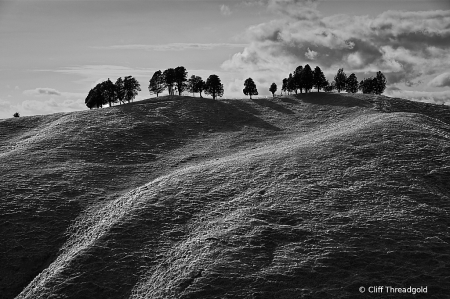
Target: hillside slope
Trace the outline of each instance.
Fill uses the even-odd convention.
[[[441,298],[448,293],[450,249],[449,215],[450,177],[450,111],[449,107],[362,95],[310,94],[271,99],[239,100],[213,100],[187,97],[167,97],[97,110],[0,120],[0,237],[0,298],[364,298],[357,288],[378,285],[399,287],[428,286],[427,298]]]

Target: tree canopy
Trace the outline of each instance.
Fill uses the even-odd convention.
[[[314,76],[313,71],[312,71],[310,66],[307,64],[303,69],[300,76],[301,77],[301,81],[306,93],[313,88],[314,84]]]
[[[176,81],[175,69],[171,68],[164,70],[163,75],[166,88],[167,87],[169,95],[174,95],[174,85]]]
[[[338,90],[339,94],[341,90],[345,90],[347,79],[347,77],[343,69],[344,68],[340,68],[337,73],[335,77],[334,78],[336,91],[337,90]]]
[[[222,85],[220,78],[216,75],[214,74],[209,76],[206,82],[204,91],[206,95],[207,94],[211,95],[214,99],[217,97],[222,97],[224,92],[223,87],[223,83]]]
[[[157,98],[160,92],[161,93],[162,93],[166,87],[164,77],[161,71],[162,70],[159,70],[155,72],[149,82],[149,87],[148,87],[150,94],[156,94]]]
[[[186,83],[187,79],[187,72],[184,66],[179,66],[174,69],[174,74],[176,87],[180,96],[185,89],[186,91],[187,85]]]
[[[188,81],[187,88],[189,92],[193,93],[193,96],[195,93],[199,93],[201,98],[202,96],[201,92],[202,93],[205,87],[205,83],[202,78],[198,76],[192,75]]]
[[[314,70],[313,77],[313,86],[318,89],[317,90],[319,93],[319,90],[327,86],[328,84],[328,82],[323,72],[322,71],[319,66],[316,66]]]
[[[271,92],[273,96],[274,97],[277,90],[277,86],[276,83],[272,83],[269,89],[270,93]]]
[[[347,78],[346,87],[346,92],[351,93],[355,93],[358,91],[359,85],[356,75],[353,73]]]
[[[128,76],[124,78],[124,98],[129,104],[129,102],[134,100],[134,99],[138,93],[138,91],[141,91],[139,82],[133,77],[132,76]]]
[[[245,80],[244,85],[243,93],[250,96],[250,99],[252,99],[252,95],[258,95],[258,91],[257,90],[256,85],[253,80],[252,78],[249,78]]]

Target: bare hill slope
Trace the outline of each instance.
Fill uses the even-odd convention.
[[[358,292],[359,286],[428,287],[425,298],[442,298],[449,293],[450,261],[450,108],[382,97],[314,93],[273,99],[237,100],[213,100],[187,97],[167,97],[97,110],[0,120],[0,298],[366,298],[373,298],[374,294]]]

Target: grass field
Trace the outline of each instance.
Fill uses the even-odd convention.
[[[311,93],[270,99],[216,100],[173,96],[147,100],[104,109],[0,120],[0,298],[326,298],[371,298],[380,296],[357,290],[362,286],[427,287],[427,294],[416,294],[414,298],[443,298],[449,294],[450,265],[450,108],[381,96]],[[382,294],[383,298],[412,298],[407,294]]]

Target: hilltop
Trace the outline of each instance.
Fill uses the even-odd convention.
[[[239,100],[167,96],[104,109],[0,120],[0,253],[0,298],[310,298],[372,298],[374,294],[358,292],[359,286],[428,287],[426,298],[441,298],[449,293],[450,219],[450,107],[368,95],[312,93],[267,99]]]

